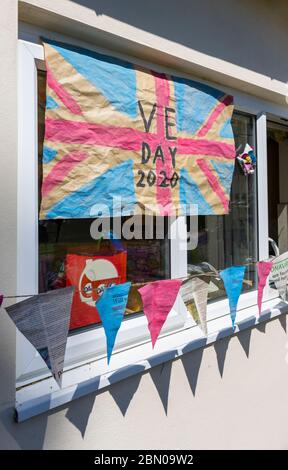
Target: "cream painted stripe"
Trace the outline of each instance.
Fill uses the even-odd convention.
[[[219,206],[221,207],[223,213],[223,207],[222,203],[216,193],[212,189],[209,184],[206,177],[196,162],[197,159],[202,158],[207,158],[200,155],[190,157],[192,156],[183,156],[186,161],[181,167],[186,169],[189,175],[192,179],[198,186],[199,191],[205,199],[210,206],[216,211],[216,207],[219,211]],[[215,171],[213,172],[219,181],[219,179]],[[212,167],[211,170],[213,171]]]
[[[57,203],[72,192],[76,191],[94,179],[95,177],[100,176],[108,170],[129,159],[139,160],[139,155],[135,152],[122,151],[117,154],[117,158],[113,157],[113,149],[94,148],[92,152],[87,158],[72,169],[65,177],[62,183],[54,188],[42,201],[42,212],[47,212]],[[122,184],[120,180],[118,184]]]
[[[142,130],[142,121],[138,118],[135,122],[123,113],[119,112],[104,96],[94,85],[87,80],[67,61],[54,49],[49,45],[45,44],[47,51],[48,64],[50,67],[54,76],[79,105],[83,112],[83,116],[87,122],[92,122],[102,124],[113,125],[130,128],[131,127]],[[69,113],[74,119],[77,116]]]
[[[155,80],[152,74],[146,70],[138,66],[135,68],[136,72],[137,96],[139,101],[141,102],[147,122],[151,113],[153,109],[153,105],[156,103],[156,99]],[[150,132],[155,134],[157,130],[157,120],[156,118],[157,114],[157,110],[151,123]],[[141,130],[145,133],[145,127],[139,110],[139,115],[137,129]]]
[[[230,143],[231,139],[226,139],[223,138],[219,135],[223,126],[227,119],[232,118],[234,107],[233,105],[228,105],[230,106],[226,106],[218,116],[211,128],[206,135],[205,138],[209,140],[209,139],[214,140],[221,140],[221,141],[226,143],[227,140],[229,141],[227,143]]]

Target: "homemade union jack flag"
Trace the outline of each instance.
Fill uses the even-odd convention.
[[[190,204],[197,204],[199,215],[224,214],[229,213],[229,197],[235,159],[235,149],[231,121],[233,109],[233,98],[223,92],[198,82],[152,71],[119,59],[76,47],[52,41],[44,41],[47,75],[47,95],[46,102],[41,219],[60,218],[87,218],[99,215],[116,215],[132,213],[138,208],[145,212],[159,215],[190,214]]]

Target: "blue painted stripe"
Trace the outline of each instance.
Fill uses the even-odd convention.
[[[198,213],[202,215],[209,215],[214,214],[213,208],[211,207],[202,195],[197,184],[193,179],[191,175],[189,175],[186,169],[182,168],[180,172],[180,200],[182,211],[184,215],[190,215],[189,206],[190,204],[198,205]]]
[[[224,96],[224,92],[194,81],[175,77],[173,77],[174,83],[174,89],[176,105],[177,121],[177,127],[178,131],[189,132],[195,134],[205,122],[208,116],[212,111],[215,106],[217,106],[219,99]]]
[[[136,91],[136,71],[131,63],[112,57],[89,50],[53,41],[46,41],[67,61],[82,75],[102,93],[116,109],[128,115],[129,117],[134,118],[138,115],[138,111]]]
[[[46,216],[46,219],[55,218],[91,218],[99,216],[118,216],[127,214],[131,214],[137,201],[134,187],[133,164],[133,160],[129,159],[107,171],[76,191],[65,197],[53,207]],[[101,215],[98,210],[102,211]]]
[[[46,100],[46,109],[55,109],[59,108],[59,105],[58,104],[51,96],[47,95]]]
[[[43,149],[43,163],[46,164],[53,160],[56,156],[58,152],[57,151],[57,150],[52,149],[46,146],[44,146]]]
[[[231,163],[222,163],[214,161],[211,162],[219,178],[221,183],[225,190],[225,191],[228,195],[230,194],[231,186],[234,170],[234,161]]]
[[[225,138],[233,138],[233,131],[231,123],[231,119],[229,117],[224,123],[220,131],[220,137]]]

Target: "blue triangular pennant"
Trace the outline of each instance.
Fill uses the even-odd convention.
[[[242,288],[246,266],[232,266],[220,272],[220,277],[222,278],[229,301],[230,313],[233,329],[235,324],[237,307],[238,301]]]
[[[114,285],[105,289],[101,297],[96,301],[96,307],[98,311],[105,331],[107,344],[107,354],[108,364],[109,364],[118,331],[121,325],[123,319],[128,298],[129,291],[131,286],[131,282],[126,282],[128,283]]]

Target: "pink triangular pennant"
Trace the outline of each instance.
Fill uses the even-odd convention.
[[[267,279],[271,271],[273,265],[273,261],[260,261],[257,263],[258,281],[258,292],[257,299],[259,314],[260,317],[261,313],[262,301],[263,295],[263,291],[265,287]]]
[[[182,280],[163,280],[152,282],[139,289],[139,292],[142,298],[144,315],[146,315],[148,322],[148,327],[150,332],[153,349],[155,344],[168,315],[174,304],[182,283]]]

